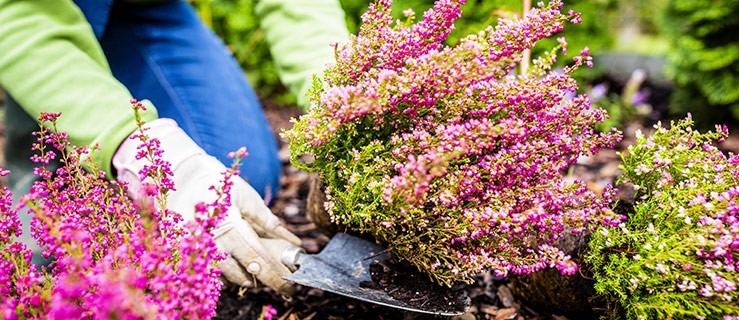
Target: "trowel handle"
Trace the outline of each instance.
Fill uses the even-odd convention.
[[[270,254],[271,256],[280,258],[280,262],[284,264],[289,269],[293,271],[297,270],[298,262],[298,258],[301,254],[305,254],[305,252],[302,248],[294,246],[283,240],[277,239],[260,238],[260,242]]]

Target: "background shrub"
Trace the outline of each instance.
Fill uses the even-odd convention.
[[[673,114],[683,114],[688,111],[693,112],[701,125],[724,122],[727,116],[732,116],[739,121],[739,36],[739,14],[739,1],[733,0],[669,0],[662,21],[662,32],[670,40],[671,49],[668,54],[668,64],[666,72],[677,88],[672,97],[671,107]]]
[[[246,74],[255,91],[262,97],[268,97],[277,103],[284,104],[296,104],[296,99],[282,84],[278,76],[276,67],[272,59],[264,32],[259,25],[259,20],[254,11],[256,0],[190,0],[197,10],[202,18],[227,45]]]

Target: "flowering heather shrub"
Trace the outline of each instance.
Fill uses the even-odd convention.
[[[570,275],[578,268],[563,252],[549,244],[567,232],[580,233],[600,223],[617,224],[621,219],[607,207],[614,190],[607,191],[602,197],[587,190],[583,182],[565,180],[560,172],[582,155],[593,153],[621,138],[618,132],[599,134],[591,128],[606,117],[602,110],[592,110],[586,96],[570,94],[578,89],[570,74],[579,65],[592,63],[586,48],[575,60],[575,64],[560,71],[549,70],[558,50],[567,48],[564,39],[547,56],[537,60],[529,74],[512,76],[523,51],[539,40],[560,31],[567,21],[580,22],[578,13],[561,13],[562,2],[555,1],[532,10],[526,20],[507,20],[463,39],[453,48],[442,44],[460,15],[461,1],[440,0],[414,25],[414,13],[406,11],[407,21],[394,23],[389,10],[392,1],[376,1],[363,16],[361,30],[348,43],[336,45],[336,63],[329,66],[322,81],[316,78],[311,100],[315,106],[286,133],[296,167],[319,172],[326,184],[327,202],[325,206],[334,221],[355,230],[370,233],[389,246],[392,251],[428,273],[437,282],[449,285],[456,280],[467,280],[484,269],[493,269],[498,275],[530,273],[550,266]],[[312,161],[299,163],[304,155],[312,155]]]
[[[618,300],[625,310],[627,319],[721,318],[724,314],[739,317],[739,226],[739,155],[725,155],[710,143],[728,136],[726,127],[717,127],[716,132],[700,133],[692,129],[692,118],[688,118],[672,124],[670,130],[658,125],[654,134],[648,139],[638,132],[636,143],[623,155],[622,182],[632,183],[637,191],[633,210],[620,228],[602,229],[592,234],[591,251],[587,259],[593,267],[597,290]]]
[[[150,319],[208,318],[213,317],[222,284],[216,262],[224,256],[217,248],[210,232],[222,218],[229,204],[230,177],[237,175],[238,157],[233,168],[224,174],[223,186],[216,188],[218,199],[211,204],[198,205],[196,221],[180,224],[181,215],[165,209],[166,193],[173,189],[169,164],[162,160],[158,140],[149,138],[143,129],[136,136],[142,141],[138,157],[149,159],[152,164],[140,172],[142,179],[148,178],[144,190],[153,201],[146,203],[133,203],[126,195],[127,185],[105,180],[103,172],[93,173],[82,169],[83,159],[90,156],[91,149],[69,146],[66,133],[56,131],[55,122],[59,114],[46,113],[39,119],[47,125],[36,133],[35,155],[31,159],[40,165],[34,171],[41,178],[21,201],[32,215],[31,233],[45,249],[43,255],[54,260],[49,267],[41,269],[30,263],[31,253],[22,243],[12,242],[20,233],[20,223],[11,204],[11,195],[7,188],[0,189],[0,319],[32,319],[43,318],[66,319]],[[57,157],[63,165],[54,172],[47,170],[47,164]],[[136,112],[144,106],[134,102]]]

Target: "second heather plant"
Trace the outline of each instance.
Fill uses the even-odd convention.
[[[592,128],[607,116],[600,109],[592,109],[586,96],[572,94],[579,88],[569,74],[583,64],[592,64],[586,47],[575,59],[574,65],[557,71],[550,69],[559,51],[568,49],[564,40],[546,56],[537,60],[527,74],[514,75],[523,52],[537,41],[560,32],[568,21],[578,23],[581,17],[575,12],[562,13],[562,3],[556,0],[532,10],[525,20],[505,20],[476,34],[468,36],[452,47],[442,44],[461,14],[462,0],[440,0],[416,23],[413,11],[405,11],[405,21],[393,22],[390,0],[376,1],[362,17],[363,23],[357,36],[336,47],[336,62],[328,67],[322,80],[317,78],[310,99],[315,106],[295,123],[293,130],[286,132],[296,166],[319,173],[327,186],[327,209],[334,222],[360,232],[368,232],[443,285],[466,279],[481,271],[491,269],[499,275],[530,273],[551,266],[568,275],[577,271],[577,265],[551,243],[568,232],[581,233],[600,224],[617,225],[621,219],[608,208],[614,190],[608,190],[601,196],[587,190],[584,183],[563,178],[560,172],[581,156],[593,153],[621,138],[619,132],[597,133]],[[311,161],[299,161],[307,155],[313,156]]]
[[[602,229],[592,234],[587,262],[592,264],[597,291],[612,297],[624,310],[623,317],[627,319],[739,319],[739,289],[739,177],[739,155],[733,154],[725,155],[712,144],[729,136],[726,127],[718,126],[715,132],[700,133],[692,128],[693,122],[690,117],[670,125],[669,129],[658,125],[653,135],[648,138],[638,132],[636,141],[622,157],[623,161],[621,182],[632,184],[636,192],[633,207],[628,213],[628,220],[618,228],[608,230]]]

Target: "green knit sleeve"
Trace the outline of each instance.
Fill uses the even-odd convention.
[[[333,43],[348,40],[348,34],[343,13],[338,0],[260,0],[256,8],[256,12],[260,19],[261,28],[265,30],[266,38],[270,46],[271,53],[277,66],[278,73],[282,81],[297,98],[300,106],[305,109],[309,106],[306,93],[311,86],[313,75],[322,73],[327,63],[334,61]]]
[[[79,9],[69,0],[0,0],[0,84],[32,117],[38,117],[41,112],[61,112],[62,116],[57,123],[59,129],[68,133],[71,143],[82,146],[97,144],[100,149],[93,160],[111,177],[111,159],[120,144],[136,127],[134,115],[129,101],[132,97],[128,90],[113,77],[99,44]],[[155,108],[151,107],[142,115],[145,120],[155,119],[157,115]]]

